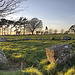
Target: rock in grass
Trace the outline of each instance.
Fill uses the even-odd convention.
[[[31,40],[30,37],[27,37],[26,40]]]
[[[2,52],[0,47],[0,63],[7,63],[7,59],[4,53],[3,54],[3,50]]]
[[[54,37],[50,37],[50,40],[55,40],[55,38]]]
[[[7,40],[7,38],[5,37],[1,37],[0,40],[0,42],[6,42]]]
[[[68,58],[72,56],[74,52],[73,51],[72,47],[68,44],[62,44],[58,45],[54,45],[51,47],[46,48],[46,52],[47,58],[48,59],[50,63],[54,63],[55,62],[57,64],[61,64],[62,62],[66,62]]]
[[[60,39],[63,40],[71,40],[71,37],[68,37],[64,36]]]

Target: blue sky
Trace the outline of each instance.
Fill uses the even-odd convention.
[[[44,29],[47,25],[48,28],[54,29],[52,30],[57,29],[59,32],[61,29],[68,30],[71,25],[75,24],[75,0],[28,0],[22,3],[21,4],[20,8],[26,8],[26,10],[24,11],[22,11],[18,13],[12,14],[14,15],[8,15],[16,19],[18,17],[23,16],[28,18],[29,19],[36,17],[41,20],[42,20]]]

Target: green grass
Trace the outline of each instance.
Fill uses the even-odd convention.
[[[75,68],[73,67],[69,69],[64,75],[75,75]]]
[[[72,46],[75,51],[75,34],[68,34],[62,35],[64,34],[60,35],[32,35],[18,36],[0,36],[1,37],[7,37],[8,38],[8,42],[0,42],[0,49],[1,47],[4,53],[5,53],[7,58],[8,58],[8,60],[14,63],[20,63],[22,60],[24,63],[24,68],[27,68],[33,66],[33,67],[37,67],[38,69],[42,69],[43,67],[41,66],[47,65],[48,62],[46,61],[48,60],[42,61],[43,59],[47,59],[46,54],[46,50],[44,50],[48,47],[51,47],[53,45],[64,44],[68,44],[72,45]],[[71,40],[62,40],[60,39],[64,36],[68,36],[72,38]],[[34,40],[21,40],[24,39],[27,37],[30,37],[32,39]],[[51,36],[55,38],[55,40],[50,40],[50,38]],[[18,39],[18,41],[13,41],[13,39]],[[41,38],[43,38],[43,40],[38,40]],[[69,62],[70,63],[74,58]]]
[[[24,73],[20,71],[0,71],[0,75],[24,75]]]

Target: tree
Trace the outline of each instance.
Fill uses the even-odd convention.
[[[2,28],[2,36],[3,34],[3,29],[5,31],[6,28],[5,28],[7,20],[4,18],[0,20],[0,28]]]
[[[69,30],[69,31],[72,30],[75,34],[75,25],[72,25]]]
[[[53,30],[51,29],[49,29],[49,33],[52,34]]]
[[[26,32],[26,28],[28,24],[28,21],[26,17],[24,18],[25,17],[20,17],[19,22],[19,27],[21,32],[21,28],[23,28],[23,34],[24,36]]]
[[[17,32],[19,31],[19,22],[18,21],[14,21],[13,28],[15,28],[14,33],[15,31],[17,36]]]
[[[28,26],[28,22],[26,18],[22,17],[21,16],[17,22],[16,20],[14,27],[16,27],[15,31],[17,31],[18,32],[19,30],[21,35],[21,31],[23,34],[24,35],[25,35],[27,24]],[[22,31],[22,30],[23,30],[24,31]]]
[[[57,29],[55,29],[54,32],[54,34],[57,34]]]
[[[10,27],[10,36],[11,34],[12,30],[14,22],[15,21],[8,20],[8,24]]]
[[[14,23],[14,21],[8,20],[4,18],[3,17],[0,21],[0,28],[2,31],[2,36],[4,31],[4,35],[6,30],[7,36],[9,32],[9,27],[10,29],[10,35],[11,33],[12,26]]]
[[[21,32],[23,21],[23,17],[20,17],[18,21],[17,20],[18,29],[19,31],[18,32],[20,36]]]
[[[64,33],[64,29],[61,29],[61,33],[63,34]]]
[[[23,18],[23,35],[25,35],[27,26],[28,26],[28,22],[27,18]]]
[[[10,14],[17,12],[17,11],[14,10],[19,7],[19,4],[23,1],[25,0],[0,0],[0,17],[4,17]],[[18,11],[20,11],[19,9]]]
[[[1,34],[1,28],[0,30],[0,36]]]
[[[27,25],[27,30],[32,33],[33,36],[35,30],[41,30],[41,29],[43,26],[42,21],[37,18],[32,18],[29,22],[28,27]]]

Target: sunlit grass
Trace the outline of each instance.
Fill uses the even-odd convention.
[[[24,74],[28,75],[26,74],[31,75],[44,75],[37,69],[32,67],[28,67],[30,68],[27,68],[24,70],[21,71],[25,73]]]
[[[69,69],[64,75],[75,75],[75,67],[74,69],[73,67]]]
[[[13,52],[12,57],[17,58],[18,58],[22,57],[22,53],[14,53]]]

